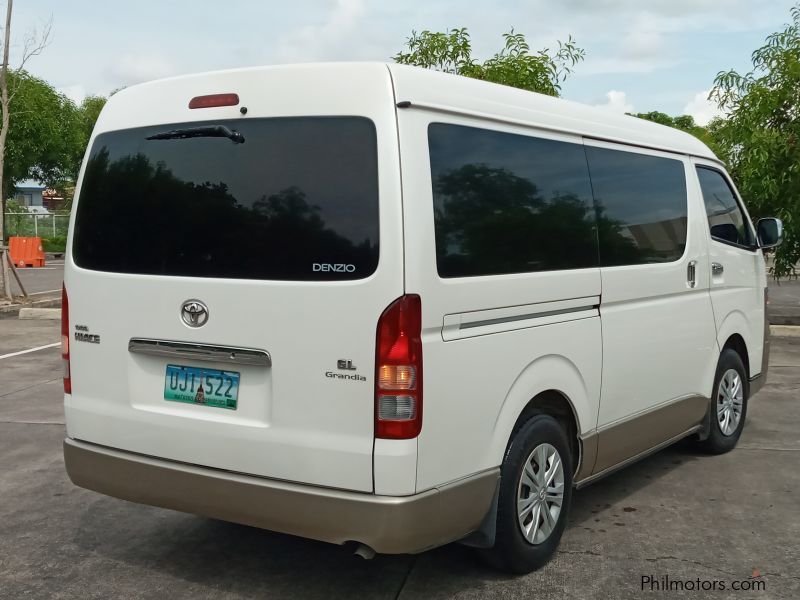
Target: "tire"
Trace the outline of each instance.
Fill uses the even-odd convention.
[[[553,417],[539,414],[532,417],[514,435],[502,465],[498,502],[496,535],[494,547],[483,551],[484,558],[494,567],[516,574],[528,573],[545,565],[554,556],[566,525],[572,494],[573,473],[571,452],[564,429]],[[551,474],[550,482],[541,496],[536,487],[548,474],[548,468]],[[524,518],[518,512],[518,501],[521,497],[528,501]],[[558,498],[555,490],[561,490],[561,509],[555,510]],[[556,458],[560,460],[560,468],[553,468]],[[546,465],[544,473],[540,470],[539,463]],[[527,528],[527,536],[522,529]]]
[[[709,407],[709,437],[699,443],[700,448],[709,454],[721,454],[732,450],[737,444],[745,423],[749,394],[749,383],[743,363],[738,353],[731,349],[725,349],[721,354],[714,380],[713,395]]]

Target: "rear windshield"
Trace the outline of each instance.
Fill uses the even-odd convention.
[[[180,276],[316,281],[358,279],[374,273],[378,260],[378,189],[376,135],[373,121],[358,117],[309,117],[299,118],[242,119],[179,124],[123,130],[99,135],[92,146],[78,201],[73,242],[73,259],[79,267],[108,272]]]

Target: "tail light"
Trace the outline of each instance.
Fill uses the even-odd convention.
[[[388,306],[379,319],[377,330],[375,410],[375,437],[386,439],[410,439],[419,435],[422,422],[422,353],[421,330],[421,298],[417,295],[404,295]]]
[[[71,394],[71,379],[70,366],[69,343],[69,317],[68,298],[65,286],[62,285],[61,322],[61,349],[63,364],[63,385],[65,394]]]

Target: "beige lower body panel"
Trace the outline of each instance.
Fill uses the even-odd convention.
[[[578,484],[593,479],[622,465],[647,455],[651,451],[672,443],[697,430],[705,417],[709,406],[709,399],[699,395],[682,398],[637,415],[622,422],[609,425],[582,439],[583,457],[580,469],[575,479]]]
[[[767,381],[770,352],[770,341],[771,333],[769,321],[767,317],[768,313],[768,307],[766,301],[767,296],[765,294],[765,305],[764,310],[765,318],[763,340],[762,361],[760,373],[750,379],[749,391],[750,397],[760,391]]]
[[[260,478],[162,460],[112,449],[67,438],[64,442],[64,458],[68,476],[78,486],[126,500],[210,517],[337,544],[353,541],[365,544],[380,553],[415,553],[460,539],[478,528],[490,508],[499,477],[499,469],[493,469],[413,496],[391,497],[329,489]]]

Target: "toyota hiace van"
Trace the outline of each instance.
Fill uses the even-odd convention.
[[[762,250],[780,242],[781,222],[766,218],[753,226],[736,188],[717,157],[699,139],[675,129],[504,86],[393,64],[327,64],[244,69],[168,79],[127,88],[111,96],[96,125],[77,185],[66,258],[62,329],[67,437],[64,442],[65,467],[74,484],[119,498],[360,548],[361,553],[416,553],[457,540],[482,549],[496,565],[525,573],[547,562],[564,532],[572,491],[689,435],[708,453],[731,451],[744,427],[749,402],[767,375],[766,275]]]

